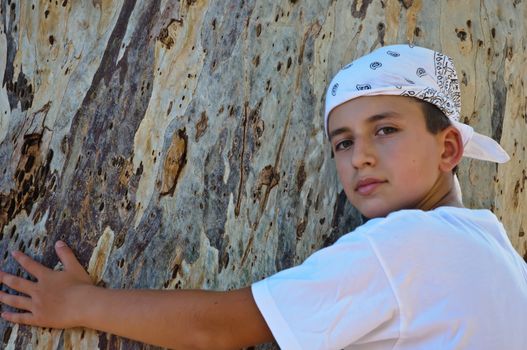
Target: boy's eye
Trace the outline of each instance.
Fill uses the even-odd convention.
[[[387,127],[383,127],[378,129],[377,134],[380,135],[387,135],[398,131],[399,130],[393,127],[389,127],[389,126]]]
[[[350,147],[354,144],[353,143],[351,140],[344,140],[336,144],[335,149],[337,151],[349,148]]]

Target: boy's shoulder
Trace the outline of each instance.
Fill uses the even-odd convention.
[[[387,217],[371,219],[357,229],[366,231],[379,230],[396,230],[407,231],[411,228],[417,228],[421,230],[431,229],[435,226],[452,225],[456,227],[460,227],[464,224],[493,225],[500,224],[499,221],[491,211],[486,209],[473,209],[443,206],[432,210],[426,211],[415,209],[405,209],[392,212]]]
[[[451,207],[441,207],[433,210],[425,211],[412,209],[393,212],[386,217],[372,219],[357,228],[348,235],[341,237],[344,241],[348,239],[355,240],[365,239],[375,246],[381,246],[395,248],[404,250],[427,246],[433,248],[434,244],[448,245],[471,244],[476,240],[486,240],[492,237],[501,244],[507,244],[508,240],[503,226],[491,211],[484,209],[474,209]]]

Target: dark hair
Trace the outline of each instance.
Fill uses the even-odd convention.
[[[445,129],[452,124],[443,111],[439,109],[436,105],[422,100],[417,100],[420,102],[425,119],[427,130],[434,135]]]
[[[429,132],[435,135],[445,129],[449,126],[452,125],[448,117],[444,113],[444,112],[435,105],[431,103],[418,99],[417,99],[422,107],[423,114],[425,118],[426,127]],[[457,173],[458,166],[456,165],[452,171],[453,175]]]

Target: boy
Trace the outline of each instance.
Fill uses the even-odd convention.
[[[395,45],[378,49],[343,68],[329,86],[326,99],[325,126],[333,151],[339,177],[348,199],[369,221],[330,246],[315,253],[301,265],[278,273],[247,288],[229,292],[185,291],[137,291],[109,290],[93,286],[89,276],[63,242],[57,242],[56,249],[65,271],[52,271],[19,252],[13,252],[15,259],[38,280],[33,282],[0,272],[1,282],[25,295],[0,294],[0,302],[21,309],[23,313],[2,312],[3,319],[25,324],[59,328],[83,326],[162,346],[177,348],[229,349],[275,340],[285,349],[527,349],[527,334],[522,330],[527,321],[527,267],[513,249],[501,224],[490,211],[464,209],[456,184],[454,170],[463,155],[498,162],[508,161],[508,156],[497,143],[459,122],[460,103],[457,77],[450,58],[432,50],[404,45]]]

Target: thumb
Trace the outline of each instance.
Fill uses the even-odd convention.
[[[75,256],[72,250],[67,246],[65,242],[59,240],[55,243],[55,247],[56,253],[62,263],[64,267],[64,270],[68,271],[77,272],[81,272],[86,273],[84,269],[78,260]]]

